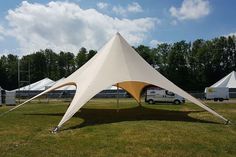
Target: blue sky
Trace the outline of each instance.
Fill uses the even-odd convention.
[[[165,42],[171,43],[182,40],[191,41],[195,40],[199,38],[206,39],[210,39],[224,35],[236,34],[236,22],[235,18],[236,12],[236,0],[230,0],[225,1],[221,0],[164,0],[149,0],[143,1],[139,0],[111,1],[106,0],[102,1],[92,0],[70,0],[64,1],[32,0],[26,1],[14,0],[10,1],[2,1],[0,7],[0,55],[10,53],[14,53],[20,55],[30,53],[40,49],[51,48],[57,51],[62,50],[76,52],[82,45],[89,49],[98,49],[118,30],[127,39],[130,44],[135,45],[143,44],[152,46],[158,43]]]

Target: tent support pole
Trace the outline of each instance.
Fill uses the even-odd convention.
[[[117,82],[117,112],[119,112],[119,84]]]

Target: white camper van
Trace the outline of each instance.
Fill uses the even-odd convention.
[[[229,88],[225,87],[208,87],[206,88],[205,89],[205,98],[208,100],[221,101],[230,99],[229,98]]]
[[[164,102],[178,104],[185,103],[185,99],[182,97],[178,95],[167,90],[163,89],[153,88],[155,89],[147,89],[145,100],[145,102],[146,102],[150,104],[154,104],[156,102]]]

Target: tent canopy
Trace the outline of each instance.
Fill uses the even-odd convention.
[[[18,90],[23,91],[43,91],[49,87],[53,86],[55,83],[54,81],[48,78],[45,78],[29,85],[22,87],[18,89],[15,89],[15,91],[20,91]]]
[[[212,87],[225,87],[232,88],[236,88],[236,72],[234,71],[233,71],[226,76],[211,86]]]
[[[162,75],[146,62],[126,41],[118,32],[99,52],[84,65],[62,81],[56,83],[50,88],[38,95],[17,106],[16,108],[30,101],[35,98],[48,92],[59,88],[68,85],[74,85],[76,88],[76,92],[74,97],[71,103],[63,117],[58,125],[59,128],[67,121],[87,102],[94,96],[101,91],[113,85],[115,85],[122,88],[131,94],[137,102],[140,102],[140,94],[143,88],[149,85],[155,85],[173,92],[185,98],[208,111],[218,117],[225,121],[229,121],[228,120],[211,109],[198,100],[187,93],[178,87]]]

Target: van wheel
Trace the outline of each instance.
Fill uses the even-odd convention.
[[[149,100],[148,101],[149,104],[154,104],[154,100],[151,99]]]
[[[181,102],[178,100],[174,100],[174,104],[179,105]]]
[[[223,98],[219,98],[219,100],[221,103],[224,99]]]

